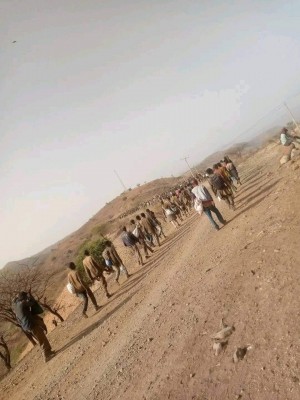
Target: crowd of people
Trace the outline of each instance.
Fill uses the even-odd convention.
[[[219,224],[214,219],[212,213],[216,216],[220,224],[225,225],[226,221],[216,206],[212,195],[202,181],[207,180],[214,195],[221,201],[225,201],[230,209],[235,210],[234,194],[241,183],[237,169],[229,157],[225,156],[222,160],[206,170],[205,177],[201,174],[183,183],[168,193],[164,193],[157,198],[160,203],[163,222],[158,218],[154,211],[146,208],[145,212],[138,214],[128,222],[128,226],[122,226],[120,239],[123,244],[134,256],[139,266],[143,266],[145,262],[166,237],[163,227],[164,222],[169,222],[175,230],[180,227],[185,218],[189,217],[194,209],[200,214],[205,213],[215,230],[220,230]],[[114,274],[116,283],[119,284],[119,277],[122,272],[128,280],[130,275],[121,257],[110,240],[105,240],[104,244],[105,248],[102,254],[103,262],[101,263],[92,256],[89,251],[85,250],[82,265],[86,275],[91,283],[99,282],[108,300],[111,296],[108,290],[107,276]],[[55,354],[46,336],[47,328],[39,314],[43,311],[30,293],[21,292],[13,301],[13,309],[23,330],[31,334],[40,345],[46,362],[50,360]],[[82,317],[88,318],[87,312],[89,299],[97,312],[101,307],[98,303],[88,283],[84,281],[74,262],[68,264],[67,289],[82,300]]]

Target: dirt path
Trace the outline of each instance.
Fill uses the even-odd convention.
[[[107,399],[136,399],[259,400],[299,400],[300,393],[299,351],[300,347],[299,332],[300,313],[299,309],[300,255],[299,249],[300,195],[300,170],[292,165],[278,169],[278,146],[269,146],[247,161],[242,167],[243,186],[238,190],[236,211],[232,212],[223,204],[217,203],[229,223],[218,232],[212,230],[205,216],[194,215],[186,220],[180,230],[169,235],[161,248],[157,250],[148,263],[123,285],[102,309],[87,320],[80,319],[78,310],[61,326],[51,333],[50,338],[54,348],[59,350],[58,355],[47,364],[43,364],[38,349],[34,349],[1,383],[0,399]],[[236,328],[229,340],[227,348],[218,356],[214,355],[210,336],[217,331],[222,317]],[[232,359],[235,348],[251,344],[250,349],[243,360],[235,364]]]

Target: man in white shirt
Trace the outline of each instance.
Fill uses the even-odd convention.
[[[213,226],[216,230],[220,229],[218,224],[215,221],[212,216],[212,212],[216,215],[220,223],[224,225],[226,224],[226,220],[223,217],[220,212],[217,208],[210,193],[206,187],[204,185],[198,184],[198,182],[195,178],[192,182],[192,186],[193,186],[192,192],[195,197],[198,201],[201,201],[203,207],[203,211],[207,216]]]

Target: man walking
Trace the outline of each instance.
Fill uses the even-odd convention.
[[[83,282],[77,270],[76,269],[76,265],[72,262],[70,262],[68,268],[69,266],[70,271],[68,274],[68,281],[73,287],[77,296],[83,300],[83,308],[82,313],[83,317],[88,318],[88,316],[86,313],[88,305],[88,298],[90,298],[94,307],[97,312],[100,307],[98,305],[94,295],[90,288],[89,288],[87,284],[83,283]]]
[[[123,243],[125,247],[129,247],[136,256],[137,258],[138,263],[141,267],[143,264],[143,260],[139,249],[137,245],[138,241],[138,238],[134,236],[132,232],[126,230],[128,229],[124,226],[122,230],[122,233],[121,238]]]
[[[210,168],[209,167],[206,171],[210,185],[216,197],[220,198],[220,199],[225,201],[231,209],[235,209],[233,193],[227,181],[224,180],[222,176],[217,174],[216,169],[214,169],[214,171]]]
[[[192,182],[192,186],[193,186],[192,192],[198,201],[201,201],[203,207],[203,211],[207,216],[209,220],[215,229],[218,230],[220,229],[219,226],[214,220],[212,216],[212,212],[216,215],[220,223],[221,223],[225,226],[226,222],[220,212],[215,205],[211,195],[208,190],[204,185],[200,184],[198,184],[198,182],[195,178]]]
[[[116,273],[116,281],[119,285],[119,278],[121,270],[125,273],[127,279],[131,276],[128,272],[114,246],[111,241],[106,241],[105,244],[105,249],[102,254],[103,257],[106,262],[110,264],[115,271]]]
[[[144,233],[149,236],[152,237],[154,236],[156,239],[158,246],[160,246],[160,243],[158,234],[156,230],[155,226],[149,217],[146,217],[145,213],[141,213],[142,222],[141,222],[143,229]]]
[[[146,210],[146,214],[147,216],[151,221],[155,227],[156,230],[159,229],[161,235],[165,238],[167,237],[163,231],[162,225],[160,221],[158,219],[153,211],[147,208]]]
[[[105,292],[107,298],[111,298],[111,294],[108,291],[107,286],[107,282],[103,274],[104,271],[111,272],[106,267],[102,266],[100,266],[98,262],[91,256],[88,250],[85,250],[84,255],[85,253],[85,258],[83,259],[83,263],[84,269],[89,279],[93,282],[96,280],[101,282],[103,288]]]
[[[42,310],[36,300],[32,297],[30,293],[20,292],[17,296],[13,301],[12,307],[17,319],[21,326],[24,331],[30,333],[36,340],[40,346],[43,354],[45,362],[48,362],[55,354],[51,347],[46,335],[47,331],[47,328],[42,318],[36,314],[34,309],[38,308]]]
[[[145,255],[145,258],[149,258],[148,250],[151,254],[152,253],[154,252],[152,248],[147,243],[146,239],[141,223],[141,218],[140,216],[136,216],[136,221],[132,220],[130,221],[133,227],[134,227],[133,234],[138,238],[138,242],[143,250]]]

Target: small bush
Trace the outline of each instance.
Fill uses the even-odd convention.
[[[109,233],[109,223],[105,223],[100,225],[95,226],[92,230],[92,235],[98,235],[103,237],[104,236],[108,233]]]

